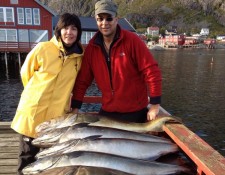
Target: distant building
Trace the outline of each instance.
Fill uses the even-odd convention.
[[[221,41],[225,41],[225,35],[217,35],[216,40]]]
[[[177,30],[175,29],[168,29],[166,30],[165,31],[165,35],[176,35],[177,34]]]
[[[209,34],[209,29],[207,28],[202,28],[200,32],[200,35],[204,36],[208,36]]]
[[[153,36],[159,36],[159,27],[148,27],[147,30],[147,34]]]
[[[165,47],[175,47],[182,46],[185,42],[185,36],[183,35],[166,35],[166,36],[159,38],[159,44]]]

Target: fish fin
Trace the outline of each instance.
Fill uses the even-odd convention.
[[[83,139],[88,140],[93,140],[98,139],[103,136],[101,135],[93,135],[91,136],[86,137]]]
[[[81,122],[83,123],[79,123],[74,126],[76,127],[80,127],[78,128],[86,127],[91,123],[85,122]]]

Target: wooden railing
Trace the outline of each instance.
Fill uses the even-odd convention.
[[[28,52],[38,43],[30,42],[4,42],[0,41],[0,51],[3,52]]]

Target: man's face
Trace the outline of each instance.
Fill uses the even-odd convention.
[[[116,29],[118,21],[118,18],[116,17],[111,16],[110,14],[102,13],[97,15],[96,14],[96,19],[98,28],[101,33],[102,33],[104,37],[114,37],[115,33],[116,33]]]

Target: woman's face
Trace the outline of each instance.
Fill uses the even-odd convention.
[[[62,41],[66,44],[65,45],[69,47],[76,41],[78,32],[77,26],[76,28],[74,25],[70,25],[66,27],[61,29],[61,37]]]

